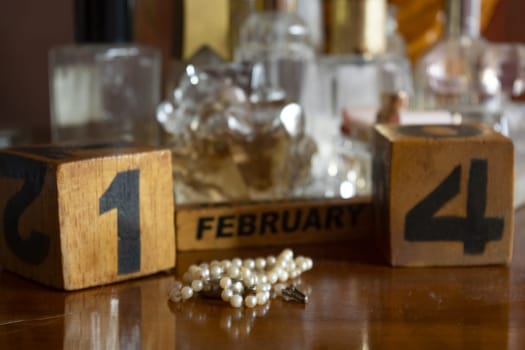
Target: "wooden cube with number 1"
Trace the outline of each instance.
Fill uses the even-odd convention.
[[[374,155],[373,174],[376,221],[376,237],[390,264],[397,266],[432,266],[506,264],[511,260],[513,229],[513,197],[514,157],[512,140],[481,124],[461,124],[457,125],[377,125],[374,130]]]
[[[0,152],[0,265],[11,271],[40,282],[60,289],[73,290],[109,283],[146,275],[171,268],[175,263],[174,209],[172,188],[171,155],[169,150],[118,145],[94,145],[65,147],[37,146],[11,149]]]

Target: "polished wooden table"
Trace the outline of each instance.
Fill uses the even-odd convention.
[[[525,236],[525,210],[519,210],[515,221],[516,231],[513,263],[508,267],[437,268],[392,268],[384,265],[377,259],[374,249],[364,242],[293,247],[296,252],[314,257],[314,269],[301,276],[300,286],[310,294],[310,301],[306,306],[275,299],[268,306],[254,309],[234,309],[219,301],[198,299],[178,304],[168,302],[168,293],[175,278],[192,262],[235,256],[254,256],[280,252],[280,247],[238,251],[219,251],[179,254],[176,271],[133,281],[69,293],[49,289],[5,271],[0,271],[0,349],[136,349],[233,349],[237,348],[260,349],[525,349]]]

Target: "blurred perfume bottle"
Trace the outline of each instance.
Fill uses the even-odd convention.
[[[252,13],[242,24],[239,34],[239,44],[235,51],[235,61],[259,62],[264,65],[265,79],[269,85],[277,89],[281,88],[285,91],[287,100],[302,103],[305,92],[305,77],[309,74],[308,70],[315,57],[315,52],[311,43],[309,29],[304,22],[296,13],[296,0],[274,0],[263,2],[263,11]]]
[[[514,200],[516,206],[523,205],[525,201],[525,45],[516,43],[491,43],[486,46],[481,55],[481,67],[479,71],[479,77],[481,84],[483,97],[493,110],[502,109],[501,117],[496,127],[500,127],[502,133],[506,134],[513,140],[515,155],[515,185]]]
[[[260,3],[256,0],[229,0],[229,45],[231,57],[235,57],[235,50],[238,48],[240,39],[240,31],[241,25],[245,22],[248,17],[256,12],[260,6],[256,6]]]
[[[175,88],[185,73],[186,65],[191,64],[200,67],[219,65],[232,58],[232,43],[237,40],[232,34],[238,25],[236,21],[241,20],[249,13],[254,0],[171,0],[173,11],[173,20],[170,37],[171,52],[164,84],[165,98],[171,98],[170,94]]]
[[[381,81],[380,107],[377,113],[376,122],[379,123],[388,123],[399,124],[401,121],[401,114],[408,105],[408,95],[405,84],[404,85],[402,74],[396,65],[389,64],[385,64],[380,71]]]
[[[370,151],[368,144],[371,127],[376,121],[376,117],[381,104],[383,70],[385,65],[393,66],[396,73],[396,81],[402,84],[401,90],[407,93],[411,91],[411,74],[402,39],[396,29],[395,11],[387,14],[386,0],[331,0],[322,2],[323,41],[319,62],[320,73],[314,81],[319,87],[317,99],[321,99],[322,105],[314,117],[309,119],[309,128],[318,145],[318,152],[313,162],[313,184],[309,190],[312,196],[338,197],[347,198],[357,195],[370,194],[371,185],[370,176]],[[386,25],[387,17],[390,25]]]
[[[132,25],[133,1],[122,0],[96,1],[79,0],[75,2],[75,29],[76,45],[52,48],[49,55],[50,83],[50,96],[52,138],[54,142],[74,142],[81,143],[104,142],[118,142],[122,141],[154,145],[158,143],[159,131],[155,116],[156,107],[160,100],[160,53],[154,49],[131,44],[133,30]]]
[[[386,0],[335,0],[330,2],[328,27],[327,44],[329,54],[323,57],[322,63],[330,92],[331,114],[340,119],[342,115],[371,126],[375,121],[375,117],[380,105],[381,85],[381,79],[380,72],[385,64],[397,66],[405,86],[404,91],[411,92],[412,86],[410,67],[402,39],[396,31],[394,12],[387,16],[387,7]],[[387,27],[387,17],[389,23]]]
[[[444,38],[420,59],[415,69],[415,108],[420,109],[441,109],[460,114],[467,119],[478,119],[494,112],[485,101],[479,78],[480,64],[480,56],[485,46],[485,42],[480,35],[480,18],[481,0],[446,0],[446,32]]]
[[[388,4],[387,11],[387,16],[385,25],[386,35],[386,52],[392,54],[404,57],[408,56],[407,55],[407,48],[406,43],[403,37],[400,33],[398,29],[397,9],[396,5]]]
[[[299,17],[305,22],[309,30],[310,34],[310,40],[316,52],[322,51],[323,44],[324,40],[323,25],[323,7],[322,3],[327,0],[297,0],[296,5],[296,12]]]

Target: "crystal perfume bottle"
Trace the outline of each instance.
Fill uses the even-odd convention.
[[[239,200],[279,199],[298,194],[301,188],[309,179],[311,158],[316,149],[315,143],[304,131],[305,122],[302,108],[296,103],[287,101],[284,91],[267,85],[262,64],[234,63],[202,68],[188,65],[182,78],[170,99],[160,104],[157,110],[157,118],[167,135],[164,144],[172,149],[176,197],[177,203],[220,202]]]
[[[483,98],[478,77],[479,67],[479,58],[485,44],[480,35],[479,25],[480,21],[480,0],[446,0],[446,32],[444,38],[418,61],[415,72],[415,108],[420,109],[441,109],[461,114],[466,118],[479,116],[490,111],[487,105],[483,103]]]

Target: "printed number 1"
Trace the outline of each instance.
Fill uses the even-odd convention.
[[[99,214],[103,214],[112,209],[117,209],[118,262],[118,274],[125,274],[135,272],[140,270],[141,258],[140,225],[139,194],[139,179],[140,171],[136,169],[117,173],[108,188],[99,200],[100,210]]]
[[[500,217],[485,217],[487,182],[487,159],[472,159],[470,167],[466,211],[466,217],[453,217],[449,216],[435,217],[434,214],[449,201],[460,192],[461,165],[459,165],[429,194],[407,213],[405,220],[405,239],[409,241],[463,241],[465,254],[480,254],[484,252],[486,242],[502,239],[504,219]]]

